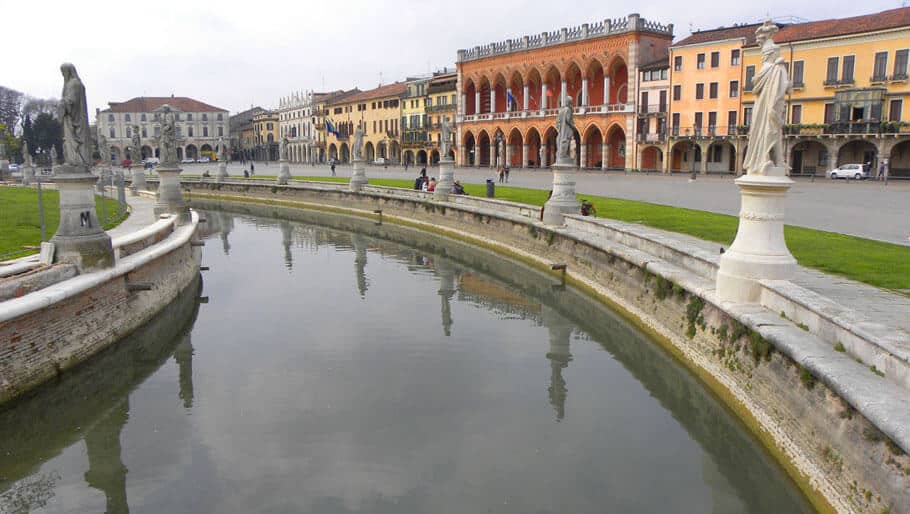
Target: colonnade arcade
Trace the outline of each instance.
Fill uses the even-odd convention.
[[[479,74],[466,78],[462,90],[463,115],[470,117],[481,114],[526,111],[542,111],[559,108],[559,99],[567,95],[572,97],[576,106],[591,106],[624,105],[628,103],[628,70],[625,59],[619,55],[604,59],[606,65],[597,58],[591,58],[585,61],[572,60],[561,68],[554,63],[522,69],[500,71],[489,74]],[[510,96],[513,102],[507,101]]]
[[[557,143],[557,131],[555,125],[533,125],[526,127],[514,127],[504,130],[498,127],[489,131],[485,128],[466,128],[462,137],[459,164],[463,166],[497,167],[506,163],[512,168],[544,168],[552,165],[556,159]],[[576,165],[582,168],[599,169],[623,169],[626,165],[626,131],[622,123],[614,122],[604,129],[596,123],[591,122],[586,125],[581,126],[574,136],[576,149],[573,153]],[[500,153],[500,141],[502,149]]]

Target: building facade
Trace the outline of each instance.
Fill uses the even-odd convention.
[[[762,24],[745,24],[731,27],[696,32],[671,46],[669,55],[670,91],[669,136],[664,170],[668,172],[740,173],[744,153],[747,130],[742,115],[742,103],[744,78],[743,57],[744,47],[755,43],[755,31]]]
[[[400,121],[401,135],[400,140],[402,151],[402,163],[413,165],[426,165],[428,161],[428,151],[430,142],[428,132],[426,108],[428,100],[427,90],[431,78],[410,78],[406,81],[407,87],[401,98],[401,117]]]
[[[328,158],[341,163],[348,163],[351,159],[351,145],[355,128],[360,125],[364,129],[363,152],[364,159],[371,163],[380,158],[396,163],[400,162],[401,157],[399,137],[400,131],[401,99],[407,88],[407,83],[399,82],[352,94],[326,103],[325,123],[334,126],[337,133],[330,133],[326,124],[326,149]]]
[[[665,54],[671,42],[673,27],[645,20],[635,13],[625,18],[604,21],[457,51],[457,92],[460,99],[457,129],[459,146],[458,163],[464,166],[494,166],[508,162],[513,167],[547,167],[555,161],[556,145],[556,115],[561,98],[574,98],[577,133],[575,137],[575,161],[583,168],[634,168],[637,151],[635,132],[637,128],[635,107],[639,67]]]
[[[445,68],[442,73],[437,73],[431,81],[428,87],[428,100],[426,109],[427,117],[429,145],[429,153],[428,157],[430,164],[437,164],[440,159],[441,139],[440,131],[442,120],[447,119],[454,133],[456,129],[456,115],[458,106],[457,99],[457,74]],[[449,158],[457,159],[458,147],[450,140]]]
[[[328,162],[328,152],[327,141],[329,134],[326,128],[325,120],[331,118],[330,106],[360,92],[356,87],[350,90],[338,90],[326,93],[314,93],[313,102],[315,106],[314,113],[311,121],[315,131],[314,138],[316,162],[321,163]]]
[[[277,161],[279,157],[279,118],[278,111],[265,110],[255,115],[252,119],[252,136],[253,142],[251,151],[253,160]]]
[[[637,113],[638,119],[637,135],[638,151],[638,159],[635,168],[645,171],[660,170],[664,169],[665,146],[668,133],[669,79],[669,63],[667,55],[664,55],[640,67],[638,77],[638,88],[639,92]]]
[[[828,170],[844,164],[867,164],[871,175],[875,176],[883,163],[893,177],[910,177],[910,116],[907,105],[910,100],[910,83],[908,79],[908,53],[910,49],[910,8],[900,8],[868,15],[783,26],[773,39],[781,46],[782,57],[788,62],[793,89],[787,100],[786,138],[787,156],[792,174],[823,174]],[[760,49],[753,45],[745,49],[744,58],[746,85],[743,101],[743,117],[748,125],[755,97],[750,92],[751,78],[761,67]]]
[[[251,107],[251,108],[230,117],[230,146],[232,159],[237,160],[242,160],[251,159],[254,142],[253,119],[256,115],[265,111],[265,109],[258,107]]]
[[[205,157],[216,160],[219,142],[222,138],[226,146],[230,140],[228,111],[191,98],[170,96],[166,97],[137,97],[124,102],[109,102],[109,108],[96,111],[97,130],[107,138],[112,162],[118,162],[126,158],[136,161],[153,156],[159,157],[160,114],[165,104],[176,113],[178,142],[177,151],[179,159],[199,159]],[[140,156],[132,151],[132,138],[137,130],[140,137]]]
[[[280,137],[288,137],[289,141],[288,156],[290,162],[299,163],[309,163],[318,162],[318,149],[316,143],[317,132],[314,125],[314,114],[316,110],[314,99],[315,95],[313,91],[300,91],[279,99],[279,131]]]

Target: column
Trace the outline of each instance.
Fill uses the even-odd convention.
[[[587,144],[582,143],[579,150],[579,158],[580,156],[579,165],[580,168],[585,168],[587,160]]]
[[[491,141],[490,149],[489,154],[489,166],[492,168],[496,166],[496,145],[495,141]]]
[[[491,87],[490,94],[490,108],[489,112],[493,113],[495,112],[496,102],[496,93],[495,88]]]
[[[582,86],[580,104],[578,105],[587,106],[589,102],[588,81],[586,76],[582,78]]]
[[[708,151],[706,151],[710,148],[711,144],[710,142],[706,147],[699,145],[699,149],[701,150],[701,174],[706,175],[708,171]]]
[[[459,106],[459,110],[462,115],[466,114],[465,113],[467,97],[466,93],[462,93],[461,96],[461,105]]]
[[[609,76],[605,75],[604,78],[604,97],[603,104],[607,106],[610,102],[610,80]]]
[[[475,94],[475,113],[473,114],[480,114],[481,110],[481,98],[480,91],[476,91]]]
[[[528,85],[524,85],[523,88],[523,110],[526,111],[528,110],[529,102],[529,89]]]
[[[542,84],[541,92],[540,107],[543,110],[547,109],[548,105],[547,98],[547,85],[544,81]]]
[[[529,145],[527,144],[523,144],[522,147],[522,168],[528,168],[528,163]]]
[[[604,142],[602,145],[601,153],[602,161],[601,169],[606,172],[610,158],[609,154],[610,148],[608,143]]]
[[[567,84],[565,80],[563,79],[561,83],[560,95],[559,102],[557,106],[558,107],[563,105],[567,96]]]
[[[511,166],[512,158],[512,147],[510,144],[506,144],[505,147],[505,152],[504,163],[500,163],[506,166]]]

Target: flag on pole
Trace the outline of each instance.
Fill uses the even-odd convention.
[[[326,118],[325,123],[327,132],[333,134],[337,137],[339,136],[339,133],[333,122],[330,119]]]
[[[516,110],[515,105],[515,100],[511,92],[511,90],[507,90],[506,95],[507,93],[507,99],[508,111],[512,111]]]

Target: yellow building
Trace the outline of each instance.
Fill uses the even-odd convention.
[[[351,156],[350,146],[354,130],[358,125],[364,127],[364,142],[363,155],[366,162],[373,162],[377,159],[382,158],[394,163],[400,162],[399,127],[401,110],[400,106],[401,98],[407,87],[407,83],[402,82],[379,87],[371,90],[356,93],[339,100],[327,103],[324,113],[327,122],[333,125],[338,134],[330,133],[326,127],[326,145],[328,158],[343,163],[350,162]]]
[[[325,93],[315,93],[313,96],[313,102],[315,105],[311,122],[314,128],[314,142],[316,150],[316,162],[323,163],[328,162],[327,139],[329,136],[325,128],[325,119],[330,116],[329,106],[353,95],[362,92],[358,89],[354,88],[347,91],[341,90]]]
[[[457,90],[457,74],[453,71],[443,70],[443,72],[435,74],[428,86],[427,91],[428,96],[426,110],[427,117],[428,137],[430,142],[429,159],[431,164],[437,164],[440,158],[440,148],[441,142],[440,129],[443,119],[447,118],[452,128],[452,133],[456,134]],[[450,158],[455,159],[457,151],[454,141],[450,141]]]
[[[742,153],[745,143],[745,134],[740,129],[743,76],[742,59],[744,47],[754,43],[756,29],[762,24],[750,24],[696,32],[671,46],[669,59],[670,81],[668,158],[663,163],[666,171],[733,173],[741,171]]]
[[[400,123],[401,131],[402,163],[413,165],[427,165],[431,142],[428,132],[428,123],[426,109],[429,101],[427,91],[431,78],[409,78],[406,83],[407,87],[401,98],[401,118]]]
[[[859,163],[868,164],[872,175],[877,175],[881,163],[889,168],[891,176],[910,176],[910,114],[905,107],[910,96],[908,77],[908,49],[910,45],[910,8],[901,8],[863,16],[796,24],[783,27],[773,38],[781,47],[781,55],[788,63],[794,90],[788,99],[787,118],[787,153],[792,174],[820,174],[842,164]],[[760,49],[753,44],[744,50],[744,59],[746,92],[743,99],[743,120],[750,125],[754,96],[749,93],[751,78],[761,66]]]
[[[253,126],[253,156],[254,160],[278,161],[279,117],[277,111],[264,111],[255,115],[252,120]]]

